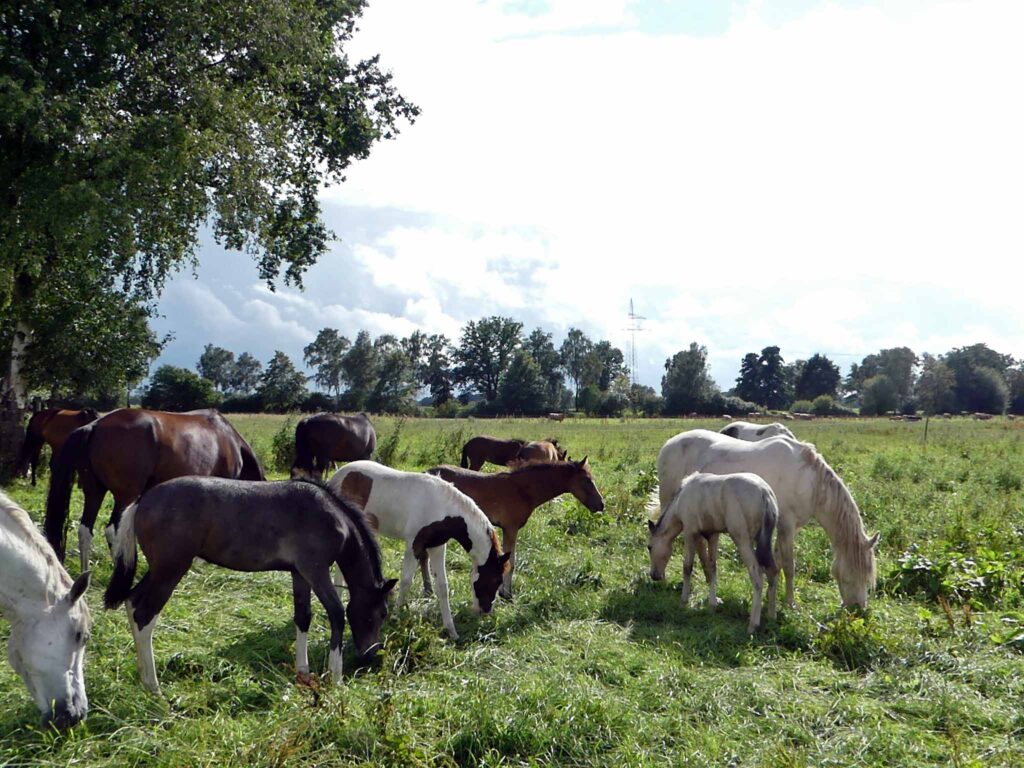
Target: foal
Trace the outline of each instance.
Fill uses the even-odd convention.
[[[704,563],[709,582],[709,606],[717,605],[717,538],[720,533],[728,532],[748,570],[753,586],[753,597],[748,629],[752,633],[760,623],[762,582],[762,571],[768,575],[768,618],[775,619],[778,570],[772,555],[772,537],[779,515],[777,500],[770,486],[760,477],[751,473],[717,475],[695,472],[684,479],[672,501],[657,523],[649,521],[650,541],[651,575],[654,580],[662,580],[672,549],[672,541],[682,532],[686,541],[683,588],[680,602],[685,606],[689,600],[694,557],[698,538],[702,536],[708,539],[709,561]]]
[[[444,625],[453,641],[459,639],[450,611],[445,563],[446,543],[454,538],[468,552],[472,561],[473,609],[475,613],[490,613],[497,590],[508,567],[509,554],[503,554],[492,525],[473,501],[448,483],[431,475],[396,470],[371,461],[357,461],[344,466],[329,480],[328,487],[349,497],[362,506],[371,525],[383,536],[404,540],[406,544],[397,606],[402,604],[413,579],[418,561],[424,576],[425,591],[429,592],[428,561],[437,585],[437,595]]]
[[[436,475],[449,482],[476,502],[493,524],[501,528],[503,548],[509,556],[509,567],[499,594],[509,600],[512,596],[511,582],[515,564],[515,547],[519,530],[525,525],[536,508],[564,493],[571,493],[592,512],[604,511],[604,501],[594,482],[587,459],[581,461],[528,463],[509,472],[483,473],[446,465],[427,469],[428,474]]]
[[[351,593],[347,611],[356,647],[361,656],[370,656],[379,646],[380,628],[387,614],[387,596],[396,580],[383,581],[379,550],[361,513],[322,486],[304,481],[257,483],[220,478],[189,476],[168,481],[152,488],[126,510],[119,525],[114,555],[114,571],[103,599],[107,608],[114,608],[126,600],[142,683],[153,694],[160,693],[152,651],[152,634],[157,616],[196,557],[237,571],[291,571],[296,637],[296,670],[308,674],[307,635],[311,617],[310,589],[325,607],[331,624],[329,667],[335,685],[341,683],[342,663],[341,649],[346,610],[331,583],[330,566],[335,562],[345,575]],[[136,541],[148,559],[149,572],[132,588],[136,565]]]

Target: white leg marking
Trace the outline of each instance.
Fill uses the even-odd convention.
[[[445,563],[446,546],[442,545],[427,551],[431,570],[435,583],[437,596],[442,615],[442,621],[452,640],[458,640],[459,636],[455,627],[450,608],[448,587]]]
[[[144,627],[140,628],[136,625],[133,614],[133,607],[129,601],[125,603],[128,614],[129,622],[135,643],[138,669],[143,686],[152,694],[159,695],[160,690],[155,668],[152,644],[152,636],[156,621],[156,616]]]
[[[80,567],[82,573],[89,569],[89,562],[91,550],[92,539],[93,537],[91,531],[84,525],[79,524],[78,533],[80,556]]]
[[[295,665],[297,673],[308,674],[309,670],[307,643],[308,635],[296,627],[296,660]]]
[[[331,649],[329,656],[329,667],[332,678],[332,683],[339,686],[342,682],[343,662],[341,649]]]
[[[403,559],[401,578],[399,586],[399,593],[396,602],[396,608],[401,607],[404,603],[409,589],[411,585],[418,565],[417,560],[410,545],[406,548]]]

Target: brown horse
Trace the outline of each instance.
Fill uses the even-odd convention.
[[[474,500],[493,524],[501,529],[503,534],[502,549],[510,555],[509,568],[504,577],[500,595],[511,600],[511,583],[515,562],[515,545],[519,530],[527,523],[533,511],[539,506],[564,493],[571,493],[592,512],[604,511],[604,501],[594,482],[587,459],[580,461],[527,463],[509,472],[483,473],[447,465],[432,468],[426,471],[451,483],[460,491]]]
[[[114,506],[107,532],[111,538],[123,510],[149,488],[170,479],[188,475],[200,475],[264,481],[264,474],[252,449],[228,421],[216,410],[201,410],[184,413],[174,413],[136,409],[120,409],[74,431],[54,460],[44,525],[45,534],[61,561],[64,557],[66,540],[65,526],[68,515],[73,473],[78,470],[86,502],[79,530],[80,557],[83,571],[87,569],[93,527],[104,496],[109,489],[114,498]]]
[[[26,430],[26,435],[15,465],[17,474],[24,475],[31,471],[31,485],[36,486],[37,468],[43,444],[48,444],[51,449],[51,465],[66,440],[74,430],[99,418],[98,412],[90,407],[80,410],[69,410],[54,408],[47,408],[36,413],[31,417]]]
[[[331,461],[356,461],[370,458],[376,447],[376,433],[365,412],[355,416],[342,416],[330,413],[322,413],[304,418],[297,425],[295,435],[296,458],[291,470],[291,479],[306,478],[321,479]]]
[[[506,466],[519,457],[520,450],[526,445],[526,441],[518,439],[504,439],[487,436],[476,436],[467,441],[463,448],[461,457],[460,466],[474,471],[478,470],[486,461],[497,465]]]
[[[567,450],[559,448],[556,438],[549,438],[546,440],[530,442],[523,446],[515,460],[516,462],[525,463],[537,461],[548,462],[565,461]]]

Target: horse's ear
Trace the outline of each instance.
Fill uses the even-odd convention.
[[[85,571],[75,580],[67,596],[67,601],[69,605],[74,605],[86,592],[90,583],[91,577],[91,571]]]
[[[876,548],[880,538],[880,532],[879,532],[869,539],[869,545],[872,549]]]
[[[655,522],[648,519],[647,523],[649,530],[649,531],[652,535],[655,531],[656,527],[657,527]]]
[[[381,593],[386,594],[390,592],[395,586],[398,582],[398,580],[394,578],[386,580],[381,588]]]
[[[579,462],[580,467],[584,467],[588,466],[588,456],[585,456],[583,460]]]

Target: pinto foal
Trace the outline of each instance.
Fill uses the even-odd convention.
[[[772,555],[772,538],[779,516],[777,499],[770,486],[760,477],[751,473],[717,475],[694,472],[682,481],[672,501],[657,523],[648,520],[650,539],[651,577],[662,581],[672,549],[672,542],[681,533],[685,536],[686,546],[681,604],[687,606],[691,590],[691,579],[698,538],[707,537],[709,554],[705,567],[709,582],[709,606],[717,606],[717,540],[720,533],[728,531],[747,569],[753,586],[753,595],[748,632],[753,632],[760,623],[763,579],[762,572],[768,576],[768,618],[775,619],[778,570]]]

